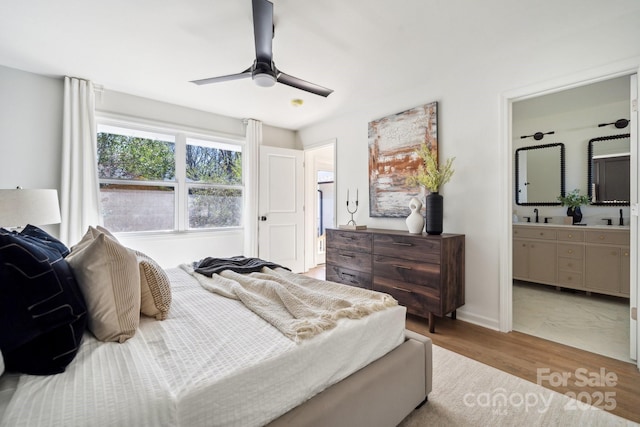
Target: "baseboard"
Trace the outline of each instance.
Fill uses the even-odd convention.
[[[465,312],[460,309],[456,310],[456,318],[466,322],[474,324],[490,329],[498,331],[500,330],[499,325],[499,320],[490,318],[483,316],[467,312]]]

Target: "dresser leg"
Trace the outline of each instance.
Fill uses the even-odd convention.
[[[453,310],[451,313],[451,319],[455,320],[456,318],[456,310]]]
[[[428,320],[429,324],[429,332],[431,333],[435,333],[435,316],[433,313],[429,312]]]

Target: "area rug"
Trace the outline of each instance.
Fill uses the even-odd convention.
[[[444,426],[612,426],[640,426],[638,424],[583,403],[564,395],[450,351],[433,345],[433,388],[428,402],[411,413],[399,426],[405,427]],[[611,403],[615,405],[615,397]]]

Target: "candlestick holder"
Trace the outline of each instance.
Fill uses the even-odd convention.
[[[354,202],[350,202],[349,197],[349,189],[347,189],[347,193],[346,206],[347,212],[350,214],[351,218],[346,225],[340,225],[340,228],[345,229],[355,229],[359,230],[362,229],[366,229],[366,225],[357,225],[354,219],[354,214],[357,212],[359,204],[359,197],[358,190],[356,190],[356,198]],[[351,203],[351,207],[350,204]]]

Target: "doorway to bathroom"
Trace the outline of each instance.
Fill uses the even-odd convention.
[[[637,93],[636,75],[627,74],[570,89],[514,101],[511,105],[511,161],[513,165],[513,179],[509,190],[512,195],[512,269],[510,296],[512,330],[525,333],[629,362],[633,362],[636,335],[635,322],[630,320],[630,302],[636,299],[635,286],[629,287],[632,267],[637,270],[637,260],[631,258],[631,196],[617,196],[613,199],[598,199],[604,192],[605,183],[596,181],[599,162],[626,158],[627,164],[637,163],[637,153],[632,157],[631,143],[637,145],[635,114],[630,108],[631,93]],[[582,206],[582,226],[573,224],[573,219],[568,220],[567,207],[560,204],[558,197],[574,191],[588,199]],[[615,230],[619,242],[591,242],[592,236],[607,236]],[[594,150],[594,141],[603,141],[604,152]],[[618,136],[626,134],[626,146],[618,143]],[[617,277],[603,275],[603,270],[616,272]],[[629,183],[630,165],[624,178]],[[637,193],[637,187],[631,182],[631,189]],[[620,161],[615,170],[620,173]],[[599,286],[598,280],[606,282]]]

